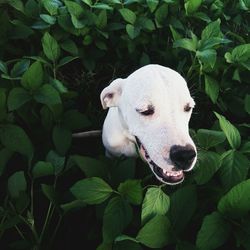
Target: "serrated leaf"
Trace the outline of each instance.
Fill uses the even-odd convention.
[[[233,218],[238,218],[242,217],[247,214],[250,210],[250,191],[249,193],[250,187],[250,179],[249,179],[240,183],[235,186],[227,193],[221,198],[218,204],[218,210],[222,213],[227,215]]]
[[[111,242],[119,235],[121,234],[127,225],[131,222],[132,218],[132,209],[128,203],[120,197],[113,197],[109,202],[105,209],[103,219],[103,238],[105,243]]]
[[[244,180],[247,176],[248,171],[250,166],[250,162],[246,156],[239,152],[234,150],[230,150],[226,152],[221,156],[221,157],[220,178],[223,185],[227,190],[236,184]]]
[[[143,192],[141,184],[141,180],[126,180],[125,182],[121,183],[120,184],[118,188],[118,192],[128,199],[128,201],[135,205],[137,205],[141,204]]]
[[[19,108],[24,104],[31,100],[32,98],[32,97],[29,92],[24,89],[24,88],[17,87],[12,89],[11,90],[9,94],[7,102],[9,112],[15,110]]]
[[[229,236],[230,232],[230,226],[224,218],[217,212],[213,212],[212,214],[205,216],[201,228],[198,233],[196,241],[196,246],[201,250],[211,250],[216,249],[225,243]]]
[[[165,215],[167,212],[170,206],[170,200],[168,196],[163,192],[161,188],[157,188],[153,187],[152,188],[148,188],[143,201],[142,208],[141,218],[142,224],[144,224],[149,220],[156,215]]]
[[[25,192],[27,188],[27,184],[26,179],[24,173],[24,171],[18,171],[11,175],[8,179],[8,191],[11,197],[15,199],[17,199],[19,196],[21,192]]]
[[[170,223],[166,216],[160,215],[156,215],[141,228],[136,237],[136,240],[150,248],[161,248],[165,246],[169,241],[170,237]]]
[[[236,149],[240,146],[241,142],[241,137],[239,132],[237,128],[232,124],[223,116],[215,112],[214,112],[217,118],[219,119],[219,123],[221,128],[225,134],[229,143],[232,148]]]
[[[104,181],[101,179],[97,177],[91,177],[93,178],[89,178],[81,180],[75,183],[70,189],[73,194],[76,198],[85,202],[88,204],[99,204],[103,202],[107,199],[109,198],[113,191],[111,187]]]
[[[54,62],[59,58],[60,54],[60,48],[57,42],[53,36],[52,36],[47,32],[46,32],[43,37],[42,40],[42,45],[44,54],[46,55],[48,59]]]
[[[38,61],[37,61],[33,63],[23,75],[21,81],[22,86],[27,89],[30,90],[34,90],[38,88],[42,85],[43,81],[43,69],[41,63]]]
[[[8,149],[12,151],[17,152],[26,156],[30,160],[32,159],[33,155],[33,147],[31,142],[29,138],[25,132],[21,127],[14,125],[9,124],[7,125],[1,125],[0,130],[0,139],[2,144]]]

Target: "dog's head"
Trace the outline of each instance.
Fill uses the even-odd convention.
[[[113,107],[118,107],[123,125],[127,129],[130,140],[134,141],[138,148],[141,156],[148,164],[157,178],[161,181],[168,184],[176,184],[182,182],[184,178],[184,172],[191,170],[196,162],[196,148],[194,143],[189,134],[189,128],[188,126],[192,111],[195,104],[190,94],[185,80],[175,71],[159,65],[148,65],[137,70],[125,79],[117,79],[101,92],[101,98],[102,104],[104,108]]]

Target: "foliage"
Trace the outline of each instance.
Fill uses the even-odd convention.
[[[249,22],[250,4],[249,0],[230,1],[210,0],[105,0],[101,1],[83,0],[1,0],[0,5],[0,183],[1,187],[0,206],[0,232],[1,246],[5,249],[70,249],[80,245],[89,245],[89,249],[107,250],[114,249],[174,249],[178,250],[199,249],[204,250],[237,248],[250,250],[250,203],[249,190],[250,144],[249,140],[250,88],[249,81],[250,59]],[[139,67],[149,63],[156,63],[171,67],[181,73],[186,79],[196,102],[196,108],[191,123],[191,133],[199,149],[198,162],[193,172],[189,174],[184,183],[176,187],[163,186],[154,178],[145,164],[135,159],[105,159],[101,138],[78,141],[72,140],[72,132],[101,128],[105,113],[99,104],[99,92],[115,77],[124,77]]]

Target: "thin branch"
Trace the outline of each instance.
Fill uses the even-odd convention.
[[[100,130],[93,130],[89,131],[81,132],[77,133],[73,133],[72,136],[74,138],[84,138],[93,137],[97,137],[101,136],[102,131]]]

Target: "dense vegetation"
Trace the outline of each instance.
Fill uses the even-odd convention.
[[[250,23],[250,0],[244,0],[102,0],[1,0],[0,5],[0,211],[0,249],[64,249],[133,250],[157,248],[183,250],[250,249],[250,140],[250,83],[250,43],[249,39]],[[199,149],[197,165],[182,184],[174,187],[163,185],[157,181],[148,168],[140,159],[105,159],[101,138],[72,139],[72,132],[100,129],[106,112],[102,110],[99,101],[99,93],[115,77],[125,77],[139,67],[150,63],[158,63],[175,69],[185,77],[196,102],[196,106],[190,125],[192,135]]]

